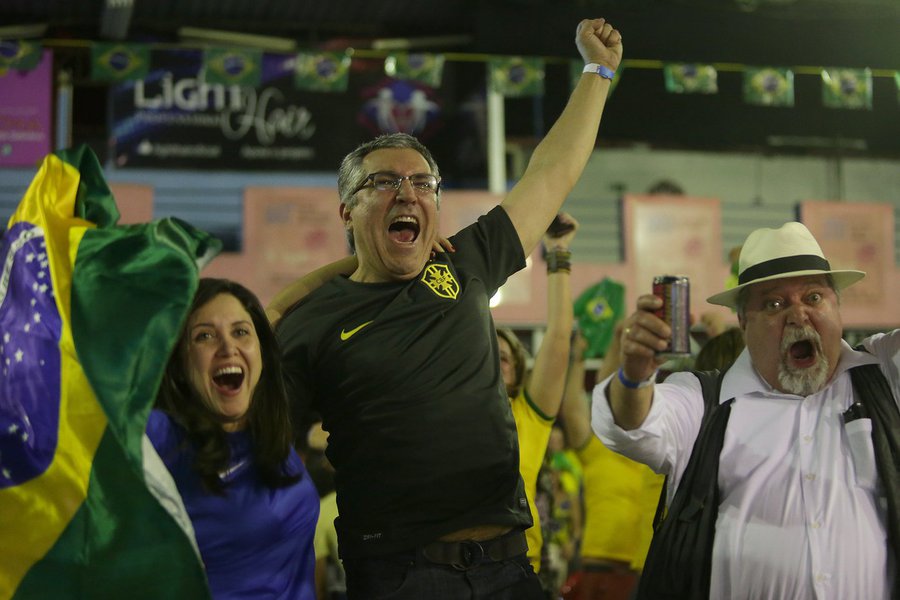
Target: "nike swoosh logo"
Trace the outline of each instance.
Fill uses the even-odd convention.
[[[340,336],[341,341],[345,341],[349,339],[358,332],[365,327],[374,321],[369,321],[364,323],[349,331],[344,330],[342,329]]]

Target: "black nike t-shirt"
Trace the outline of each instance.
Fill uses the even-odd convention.
[[[360,283],[338,276],[311,294],[279,322],[277,333],[294,402],[302,409],[317,410],[329,435],[327,456],[335,467],[339,516],[337,527],[342,557],[373,556],[407,550],[459,529],[496,523],[525,528],[532,523],[518,469],[518,445],[515,426],[499,367],[498,349],[488,300],[510,275],[525,266],[520,240],[504,209],[498,206],[450,239],[457,252],[437,255],[414,280],[384,283]]]

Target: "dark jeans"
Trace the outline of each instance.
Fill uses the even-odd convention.
[[[540,584],[525,554],[501,561],[493,561],[487,558],[477,561],[465,570],[429,562],[418,552],[408,552],[385,557],[344,560],[349,600],[466,600],[470,599],[511,600],[546,600]]]

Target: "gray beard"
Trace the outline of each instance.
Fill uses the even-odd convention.
[[[822,350],[822,339],[814,328],[810,326],[799,328],[792,328],[785,331],[781,341],[781,362],[778,366],[778,383],[784,391],[801,396],[811,396],[826,386],[829,367],[827,358]],[[816,355],[816,363],[810,367],[800,369],[790,366],[789,359],[792,344],[803,340],[809,340],[815,349]]]
[[[816,330],[810,326],[800,328],[792,328],[785,331],[781,344],[781,362],[779,366],[778,379],[781,388],[787,392],[801,396],[809,396],[819,391],[825,387],[829,370],[829,363],[823,352],[820,336]],[[807,339],[814,347],[817,361],[810,367],[800,369],[793,367],[789,364],[790,349],[793,343]]]

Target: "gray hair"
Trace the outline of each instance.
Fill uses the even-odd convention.
[[[383,134],[370,141],[362,144],[343,158],[338,173],[338,190],[341,203],[345,204],[351,210],[357,203],[354,192],[368,174],[363,171],[363,160],[370,153],[380,149],[407,148],[417,151],[427,161],[431,174],[440,177],[439,168],[430,151],[414,137],[404,133]],[[355,254],[355,245],[352,231],[348,230],[346,236],[351,252]],[[437,193],[436,200],[439,207],[440,197],[440,188]]]
[[[749,297],[749,290],[753,285],[747,285],[747,286],[739,290],[735,303],[736,312],[740,323],[744,322],[746,307]],[[826,285],[834,291],[837,297],[838,304],[840,304],[841,298],[841,294],[835,283],[833,275],[829,273],[824,274],[826,281]]]

